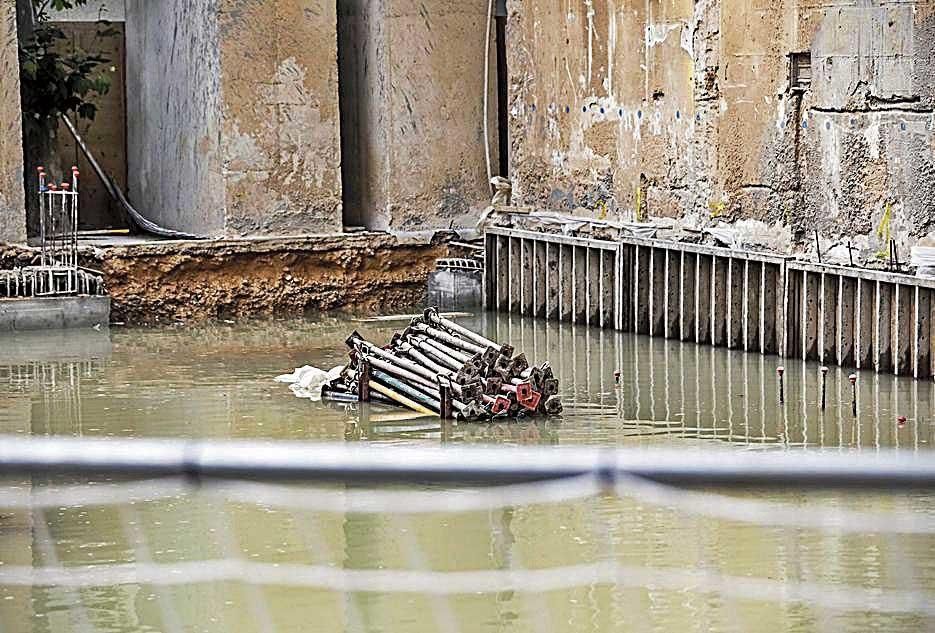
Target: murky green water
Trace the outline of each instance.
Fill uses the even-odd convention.
[[[775,358],[488,314],[464,322],[500,340],[511,340],[534,360],[551,360],[561,381],[567,414],[549,421],[447,427],[382,407],[320,403],[299,399],[271,378],[304,364],[329,367],[344,362],[344,339],[353,326],[373,340],[388,340],[397,324],[350,323],[342,319],[216,325],[174,330],[123,330],[19,336],[0,340],[0,432],[8,434],[262,438],[422,444],[455,443],[673,445],[692,452],[727,446],[735,450],[929,450],[935,442],[932,420],[935,384],[860,373],[855,418],[847,372],[831,368],[826,386],[827,409],[821,413],[818,366],[797,361],[786,363],[785,405],[779,405]],[[733,576],[849,585],[878,590],[921,590],[935,596],[935,537],[859,534],[754,526],[698,518],[670,509],[605,498],[563,505],[522,507],[503,511],[418,517],[298,513],[257,505],[223,504],[195,496],[131,507],[52,511],[33,519],[0,511],[0,561],[7,565],[48,563],[39,523],[47,523],[57,556],[66,564],[104,565],[134,559],[141,541],[158,563],[224,558],[233,542],[249,561],[315,563],[355,569],[414,568],[444,571],[573,565],[613,557],[626,566],[702,570]],[[264,610],[276,631],[800,631],[929,630],[935,623],[913,614],[838,613],[792,603],[731,600],[689,581],[682,590],[589,586],[537,595],[523,591],[435,600],[411,594],[360,594],[292,588],[264,588],[256,594],[241,584],[200,584],[172,586],[162,598],[152,586],[123,586],[81,591],[79,598],[60,589],[0,588],[0,631],[35,631],[99,631],[173,631],[167,601],[187,631],[234,632],[263,631]],[[852,508],[869,511],[935,513],[933,498],[913,493],[882,496],[750,491],[749,495],[788,503]]]

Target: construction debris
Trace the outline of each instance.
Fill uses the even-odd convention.
[[[381,347],[367,341],[355,331],[346,341],[350,349],[350,361],[337,378],[322,385],[322,398],[343,401],[381,401],[405,407],[424,414],[465,421],[561,414],[563,407],[558,391],[559,384],[548,363],[531,367],[524,353],[515,354],[512,345],[494,342],[440,315],[436,308],[428,308],[422,316],[414,317],[405,330],[394,335],[389,346]]]

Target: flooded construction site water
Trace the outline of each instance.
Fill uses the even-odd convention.
[[[306,364],[329,368],[345,361],[344,339],[355,327],[373,341],[386,341],[402,324],[357,322],[350,317],[181,327],[20,335],[0,341],[0,431],[5,434],[137,437],[258,438],[435,445],[443,443],[666,445],[687,451],[732,450],[931,450],[934,440],[935,383],[860,372],[856,387],[856,416],[848,371],[832,368],[827,377],[826,410],[822,413],[819,365],[790,360],[785,369],[784,404],[780,404],[776,373],[778,358],[488,313],[461,321],[497,340],[509,341],[535,361],[550,360],[560,381],[566,414],[546,421],[449,425],[379,406],[314,402],[298,398],[272,378]],[[445,571],[574,565],[611,556],[628,565],[709,572],[736,577],[860,587],[880,591],[935,591],[935,538],[923,535],[887,535],[752,525],[696,517],[677,510],[606,497],[583,502],[484,512],[420,516],[292,513],[256,504],[221,504],[195,496],[157,502],[128,511],[116,508],[51,511],[5,528],[0,543],[0,563],[33,564],[40,559],[43,532],[34,525],[44,519],[62,564],[114,564],[138,558],[141,539],[153,560],[167,563],[216,557],[233,538],[249,560],[313,563],[356,569],[429,569]],[[415,594],[365,593],[268,587],[257,592],[233,583],[178,585],[167,588],[168,600],[188,631],[241,632],[264,630],[250,606],[262,602],[276,631],[798,631],[931,630],[935,623],[919,615],[832,611],[793,603],[731,599],[710,591],[695,576],[679,591],[651,586],[613,589],[597,585],[539,595],[520,591],[434,599]],[[169,631],[157,588],[125,584],[80,591],[91,631]],[[76,631],[76,596],[60,589],[0,588],[0,631]],[[882,512],[935,514],[932,497],[916,493],[881,494],[750,491],[744,495],[791,504]]]

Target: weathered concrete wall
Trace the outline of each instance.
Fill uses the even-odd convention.
[[[336,4],[333,0],[220,0],[219,5],[221,87],[223,98],[222,140],[227,209],[227,235],[292,235],[341,231],[340,126],[338,104]]]
[[[345,167],[345,178],[352,193],[348,198],[361,208],[348,210],[348,216],[374,229],[405,231],[471,226],[490,198],[484,157],[483,118],[484,40],[488,5],[484,0],[423,2],[412,0],[383,0],[379,2],[353,1],[342,7],[341,31],[342,53],[342,93],[358,100],[346,117],[345,128],[356,130],[347,140],[356,154]],[[496,166],[496,72],[491,74],[490,98],[492,162]],[[495,57],[492,52],[490,62],[495,72]]]
[[[23,161],[19,71],[16,24],[16,0],[0,0],[0,86],[0,242],[22,242],[26,240],[23,182]]]
[[[220,234],[224,229],[225,197],[221,147],[220,57],[217,42],[217,8],[215,0],[194,0],[180,4],[145,0],[127,0],[127,105],[128,183],[131,202],[147,217],[170,228],[208,235]]]
[[[699,226],[723,219],[751,218],[789,224],[801,240],[816,227],[828,236],[872,233],[872,241],[890,229],[903,241],[935,229],[935,121],[932,104],[935,97],[935,11],[931,2],[846,6],[813,0],[765,2],[757,0],[652,0],[647,3],[630,0],[510,0],[511,158],[518,202],[569,210],[582,206],[593,216],[627,220],[666,216]],[[812,82],[804,94],[790,89],[789,53],[811,50]]]
[[[127,0],[129,168],[131,200],[149,217],[170,227],[207,235],[293,235],[339,231],[341,227],[340,150],[337,96],[336,24],[335,4],[318,0],[195,0],[180,8],[171,3]]]

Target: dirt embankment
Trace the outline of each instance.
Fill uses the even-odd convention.
[[[427,278],[437,258],[446,256],[449,248],[443,243],[402,245],[392,235],[354,234],[337,236],[206,242],[173,242],[95,249],[86,260],[87,265],[104,273],[106,286],[112,297],[112,321],[136,324],[153,324],[266,315],[299,315],[308,312],[350,308],[383,312],[418,303],[424,298]]]

